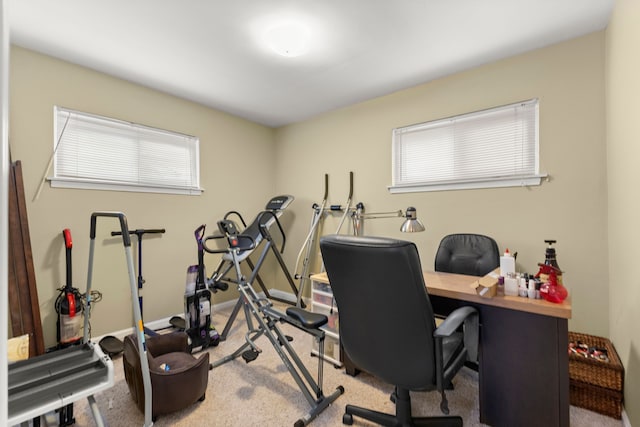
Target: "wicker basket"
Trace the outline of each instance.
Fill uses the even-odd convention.
[[[621,419],[622,407],[622,392],[595,386],[578,381],[570,380],[570,404],[579,407],[583,408],[617,419]]]
[[[619,419],[621,418],[623,390],[624,369],[617,353],[610,340],[600,337],[579,333],[569,332],[569,342],[575,342],[579,341],[593,347],[606,348],[609,362],[595,360],[570,352],[569,356],[570,400],[571,404]]]

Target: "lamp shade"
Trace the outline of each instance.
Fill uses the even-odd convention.
[[[406,219],[403,223],[400,229],[401,232],[421,232],[425,230],[425,226],[417,218],[417,213],[415,207],[408,207],[404,216]]]

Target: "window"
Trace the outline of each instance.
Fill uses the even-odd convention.
[[[189,194],[200,194],[199,179],[199,140],[195,137],[62,108],[55,106],[54,111],[54,176],[49,178],[53,187],[82,188],[110,190]]]
[[[392,193],[515,186],[539,185],[544,175],[539,175],[538,112],[538,100],[534,99],[496,108],[394,129],[392,141],[392,184],[389,188]]]

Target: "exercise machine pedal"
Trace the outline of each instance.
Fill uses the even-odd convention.
[[[259,354],[260,353],[252,349],[248,349],[250,350],[247,350],[242,353],[242,357],[245,361],[247,363],[254,361],[258,356]]]
[[[170,319],[169,323],[175,328],[184,331],[186,328],[186,324],[185,319],[179,316],[174,316]]]

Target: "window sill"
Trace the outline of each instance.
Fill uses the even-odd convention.
[[[64,188],[83,189],[96,190],[115,191],[138,192],[172,194],[191,195],[200,195],[204,190],[200,188],[174,187],[170,187],[147,185],[137,185],[125,183],[111,182],[101,182],[89,180],[69,179],[50,177],[48,179],[52,188]]]
[[[541,184],[543,178],[547,178],[547,174],[529,176],[513,178],[505,178],[489,179],[466,181],[450,181],[427,184],[423,183],[410,184],[404,185],[388,186],[389,192],[393,194],[409,193],[414,192],[448,191],[453,190],[476,189],[511,187],[522,187],[537,186]]]

